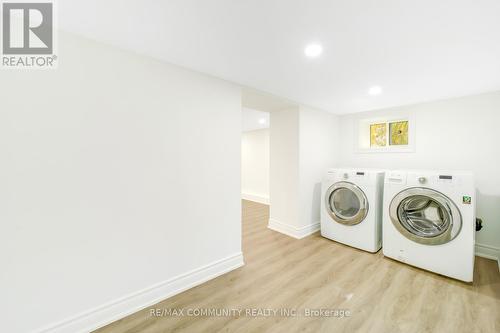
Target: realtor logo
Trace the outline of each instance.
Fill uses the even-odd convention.
[[[49,68],[54,67],[57,58],[54,54],[54,5],[52,1],[46,1],[42,2],[32,2],[28,3],[20,2],[2,2],[2,67],[15,68]]]

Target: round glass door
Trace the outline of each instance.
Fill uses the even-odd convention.
[[[430,245],[437,245],[447,243],[456,237],[460,231],[462,223],[460,212],[457,206],[447,197],[443,194],[437,191],[425,188],[411,188],[401,192],[393,198],[389,209],[392,223],[405,237],[418,243]]]
[[[363,221],[368,212],[368,202],[364,193],[358,186],[348,182],[338,182],[331,186],[327,192],[325,198],[326,208],[329,215],[337,222],[347,225],[354,225]]]

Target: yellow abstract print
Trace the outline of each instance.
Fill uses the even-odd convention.
[[[387,124],[385,123],[381,123],[377,124],[371,124],[370,127],[370,146],[373,147],[382,147],[386,146],[387,138]]]
[[[390,140],[389,144],[392,145],[408,145],[408,121],[401,121],[397,122],[392,122],[389,124]]]

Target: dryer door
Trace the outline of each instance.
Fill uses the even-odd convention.
[[[417,243],[429,245],[438,245],[447,243],[454,239],[459,233],[462,226],[462,218],[459,210],[455,203],[445,195],[432,189],[416,187],[407,189],[396,195],[391,202],[389,209],[390,218],[393,224],[399,232],[407,238]]]
[[[337,182],[328,189],[325,196],[325,206],[328,213],[336,222],[346,225],[356,225],[363,221],[368,213],[369,206],[367,198],[364,192],[359,187],[352,183],[348,182]]]

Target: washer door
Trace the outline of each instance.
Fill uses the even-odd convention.
[[[438,245],[447,243],[454,239],[460,232],[462,225],[462,218],[459,210],[455,203],[445,195],[437,191],[431,189],[418,187],[404,190],[395,196],[391,202],[389,209],[390,217],[393,224],[399,232],[407,238],[417,243],[429,245]]]
[[[328,213],[332,218],[339,223],[346,225],[356,225],[363,221],[368,213],[369,206],[368,205],[368,201],[364,192],[357,186],[349,182],[337,182],[328,189],[325,196],[325,206]]]

